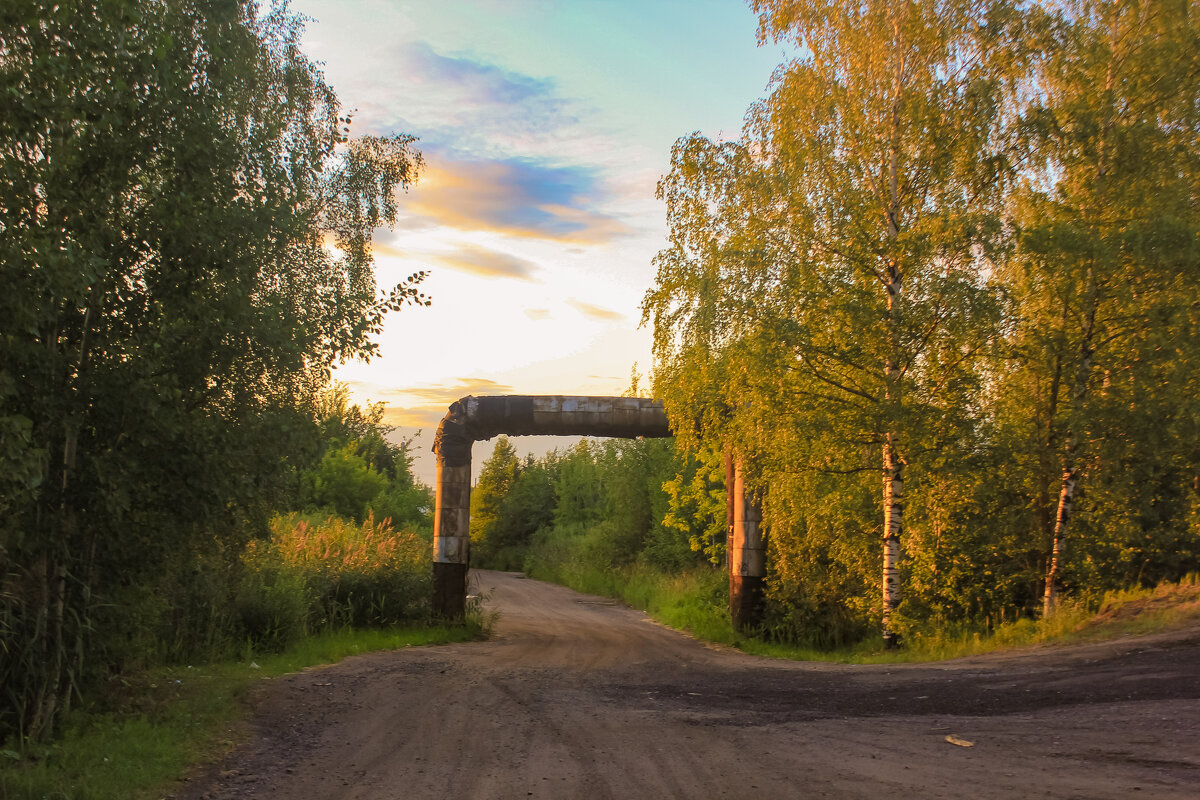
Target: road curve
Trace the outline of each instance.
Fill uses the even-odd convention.
[[[570,798],[910,798],[1200,798],[1200,631],[1070,648],[1050,648],[929,665],[857,666],[772,661],[706,646],[619,605],[509,573],[474,571],[473,580],[499,618],[490,641],[371,654],[268,682],[257,699],[252,735],[226,761],[180,785],[174,797],[184,800],[326,800]]]

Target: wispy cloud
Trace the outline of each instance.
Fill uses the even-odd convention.
[[[584,247],[634,235],[637,217],[627,216],[628,189],[612,168],[611,137],[596,126],[595,112],[564,93],[556,80],[509,69],[475,53],[440,50],[424,40],[403,40],[371,51],[373,71],[391,76],[386,82],[373,82],[371,92],[358,102],[367,132],[409,131],[416,134],[427,164],[414,188],[397,198],[402,210],[394,228],[401,232],[428,231],[443,227],[549,240]],[[396,255],[396,244],[377,238],[376,246],[380,255]],[[620,163],[625,164],[629,154],[620,154]]]
[[[413,71],[409,79],[419,83],[437,83],[457,88],[460,98],[473,100],[476,105],[493,105],[506,108],[521,106],[527,111],[532,107],[539,107],[550,113],[559,111],[565,102],[557,97],[554,82],[511,71],[465,55],[452,56],[438,53],[427,42],[415,41],[407,44],[402,55]]]
[[[593,320],[606,322],[624,319],[625,315],[616,311],[598,306],[576,299],[570,299],[566,302],[585,316]]]
[[[447,409],[430,406],[412,407],[400,407],[389,405],[385,408],[383,415],[384,424],[402,428],[416,428],[422,431],[435,429],[440,421],[445,415]]]
[[[540,308],[530,308],[524,310],[525,316],[534,321],[540,321],[550,318],[552,312],[548,309]]]
[[[450,253],[433,255],[435,260],[453,269],[489,278],[511,278],[532,281],[538,268],[533,262],[519,257],[475,245],[465,245]]]
[[[478,153],[537,152],[561,139],[566,131],[579,136],[579,103],[563,95],[555,81],[509,70],[475,54],[439,52],[426,42],[412,39],[395,44],[375,56],[375,67],[394,76],[380,97],[379,86],[363,109],[373,130],[402,130],[418,132],[425,148],[448,148]]]
[[[513,387],[489,379],[477,378],[459,378],[455,384],[428,384],[392,390],[397,394],[406,395],[428,401],[447,405],[467,395],[486,395],[511,393]]]
[[[406,216],[466,230],[493,231],[515,236],[581,243],[600,243],[630,234],[631,230],[622,220],[600,209],[609,196],[592,169],[581,166],[553,166],[522,158],[454,160],[450,157],[429,156],[430,165],[416,187],[408,194],[398,198]],[[401,222],[406,228],[412,222]]]

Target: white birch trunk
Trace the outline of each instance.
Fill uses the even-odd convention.
[[[1056,585],[1061,558],[1065,550],[1065,536],[1078,480],[1078,472],[1072,462],[1063,472],[1060,494],[1052,540],[1051,550],[1043,592],[1043,617],[1050,617],[1057,610],[1058,596]]]
[[[886,315],[888,342],[884,367],[886,419],[883,435],[883,490],[882,636],[885,649],[898,648],[900,639],[892,627],[893,615],[901,602],[900,556],[900,538],[903,532],[903,475],[904,463],[899,447],[902,407],[902,352],[900,339],[904,266],[893,256],[884,263],[884,285],[887,295]],[[885,223],[887,240],[896,241],[901,226],[900,167],[901,96],[903,88],[904,62],[901,17],[905,11],[893,8],[891,14],[893,41],[893,79],[887,176],[888,198]]]
[[[1078,455],[1079,435],[1083,422],[1084,404],[1087,394],[1094,353],[1093,340],[1095,317],[1099,300],[1098,289],[1092,272],[1089,268],[1087,279],[1087,305],[1082,336],[1072,394],[1069,426],[1064,451],[1064,461],[1057,509],[1043,592],[1043,618],[1052,615],[1057,607],[1057,579],[1066,544],[1066,537],[1072,509],[1079,482]]]
[[[888,264],[888,320],[891,330],[890,351],[885,366],[886,401],[888,413],[887,423],[888,429],[883,436],[882,461],[883,549],[882,582],[882,636],[885,649],[892,649],[899,646],[899,639],[892,626],[892,617],[901,602],[900,543],[903,532],[904,490],[904,460],[900,450],[900,420],[902,409],[902,376],[900,367],[899,324],[898,316],[902,287],[902,273],[894,261]]]
[[[900,558],[900,537],[903,531],[903,507],[904,503],[903,472],[904,466],[895,449],[893,436],[889,434],[883,448],[883,506],[884,513],[882,599],[883,603],[882,632],[885,648],[891,649],[899,645],[898,637],[892,627],[892,616],[901,601]]]

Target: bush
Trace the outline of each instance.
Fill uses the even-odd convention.
[[[359,525],[334,516],[316,521],[294,514],[275,517],[271,523],[271,536],[268,542],[251,542],[243,559],[246,572],[238,602],[248,636],[257,644],[274,647],[287,643],[286,637],[344,626],[381,626],[426,619],[431,588],[430,550],[427,539],[412,530],[395,530],[387,520],[377,524],[371,514]],[[299,627],[294,623],[298,614],[303,621]]]
[[[368,503],[370,513],[378,520],[391,520],[393,527],[417,528],[432,531],[432,521],[433,499],[428,489],[421,485],[394,483]]]
[[[340,516],[361,519],[365,516],[370,503],[389,487],[388,478],[371,467],[366,460],[355,452],[358,443],[352,442],[340,448],[327,452],[315,468],[304,472],[301,477],[301,501],[306,508],[328,509]]]
[[[235,607],[247,638],[256,650],[279,652],[308,633],[310,605],[309,588],[302,572],[283,562],[271,546],[259,547],[259,542],[251,542],[247,549],[244,563],[247,568],[235,597]]]

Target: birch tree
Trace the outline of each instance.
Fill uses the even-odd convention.
[[[719,359],[690,359],[685,352],[701,343],[731,360],[721,392],[734,420],[729,429],[770,469],[772,449],[796,442],[790,462],[773,468],[852,475],[869,470],[880,477],[882,589],[878,607],[886,647],[898,643],[892,620],[899,603],[907,469],[924,453],[954,439],[953,426],[968,422],[972,409],[956,402],[992,338],[998,306],[988,284],[989,255],[999,236],[999,192],[1008,173],[1002,124],[1006,93],[1015,65],[1011,28],[1017,18],[1005,2],[838,2],[752,2],[760,17],[760,39],[791,42],[800,56],[777,69],[767,99],[751,108],[742,142],[715,145],[694,137],[677,145],[673,170],[660,187],[672,220],[672,246],[659,255],[659,283],[647,296],[646,313],[655,320],[660,362],[656,371],[668,382],[692,369],[710,373]]]
[[[1178,332],[1194,289],[1187,287],[1198,266],[1196,242],[1200,229],[1195,188],[1200,155],[1197,104],[1200,93],[1200,12],[1194,2],[1108,2],[1082,0],[1060,4],[1039,42],[1045,57],[1032,85],[1031,104],[1022,117],[1022,128],[1032,159],[1013,201],[1013,217],[1020,230],[1018,255],[1006,275],[1024,316],[1018,344],[1039,376],[1031,379],[1037,401],[1041,451],[1038,507],[1043,533],[1048,541],[1042,606],[1046,616],[1054,611],[1075,509],[1089,459],[1098,455],[1100,442],[1114,435],[1129,437],[1134,431],[1106,428],[1097,421],[1096,385],[1132,377],[1157,354],[1172,351],[1170,331]],[[1168,340],[1148,341],[1146,333],[1159,326]],[[1195,357],[1181,354],[1183,364]]]
[[[497,439],[492,453],[483,463],[477,483],[471,492],[469,531],[473,550],[478,551],[484,564],[495,550],[493,531],[500,522],[503,503],[523,469],[515,448],[507,436],[501,435]]]

